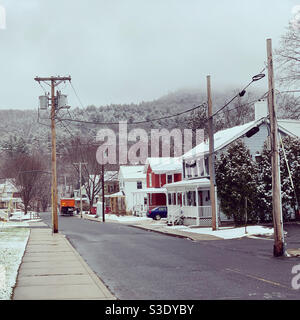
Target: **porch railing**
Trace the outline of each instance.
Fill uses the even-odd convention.
[[[212,216],[211,206],[182,206],[184,207],[177,206],[173,205],[175,206],[168,206],[168,223],[172,223],[174,225],[175,221],[180,218],[182,210],[184,218],[191,218],[196,220],[196,225],[201,226],[199,225],[207,224],[211,220]]]
[[[198,214],[199,218],[211,218],[212,216],[211,206],[201,206],[199,207],[198,208]]]
[[[172,224],[174,227],[176,220],[178,220],[179,219],[181,214],[181,209],[183,208],[179,207],[168,207],[168,224]]]

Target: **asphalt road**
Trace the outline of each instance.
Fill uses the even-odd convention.
[[[274,258],[272,254],[273,246],[273,240],[257,239],[246,239],[207,241],[196,242],[186,239],[178,238],[143,230],[117,223],[102,223],[80,219],[76,217],[59,217],[59,231],[66,235],[72,244],[89,265],[108,287],[117,298],[131,300],[191,300],[222,299],[300,299],[300,290],[292,289],[291,282],[294,276],[291,272],[293,266],[300,264],[300,258]],[[293,248],[300,248],[300,226],[288,226],[289,231],[287,241],[291,243]],[[51,225],[50,213],[41,215],[45,222]]]

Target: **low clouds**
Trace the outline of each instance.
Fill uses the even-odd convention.
[[[96,0],[51,0],[0,0],[7,13],[7,30],[0,30],[0,54],[2,65],[0,76],[0,107],[34,108],[41,90],[33,80],[33,76],[64,75],[71,75],[85,103],[100,105],[112,103],[128,103],[154,99],[168,92],[184,87],[204,87],[206,74],[211,74],[214,86],[243,85],[255,73],[261,69],[266,58],[265,41],[267,37],[273,38],[276,43],[290,20],[292,7],[297,5],[296,1],[253,0],[239,1],[235,0],[195,1],[167,0],[163,1],[129,0],[100,1]],[[271,5],[272,15],[268,14]]]

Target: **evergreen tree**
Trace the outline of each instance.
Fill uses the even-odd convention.
[[[222,154],[216,162],[216,181],[218,189],[218,196],[221,201],[221,209],[228,218],[233,218],[236,225],[240,225],[245,222],[245,200],[247,197],[247,213],[248,221],[257,222],[257,213],[256,209],[257,201],[256,175],[257,171],[256,165],[252,159],[249,151],[241,140],[238,140],[230,146],[226,152]]]
[[[297,199],[299,199],[300,193],[300,139],[293,138],[289,136],[285,136],[282,140],[288,164],[286,162],[281,144],[280,147],[280,161],[281,183],[282,206],[283,214],[284,221],[291,219],[291,214],[296,212]],[[259,205],[261,214],[261,220],[264,221],[264,219],[272,220],[272,186],[271,163],[271,152],[267,146],[267,144],[265,144],[262,154],[261,160],[258,166],[258,188],[260,201]],[[289,167],[294,187],[292,185],[288,170],[288,165]]]
[[[289,219],[291,211],[295,212],[297,204],[299,200],[300,194],[300,139],[288,136],[282,139],[288,164],[287,166],[282,148],[280,151],[281,167],[281,176],[283,204],[283,211]],[[290,170],[290,171],[294,188],[292,186],[291,180],[289,176],[288,165]]]

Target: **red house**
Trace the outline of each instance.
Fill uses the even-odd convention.
[[[147,189],[146,189],[148,201],[148,210],[154,208],[158,206],[167,206],[166,190],[164,187],[165,184],[181,181],[182,179],[182,162],[181,158],[161,157],[163,158],[148,158],[145,165],[144,169],[144,173],[146,173],[146,181]]]

